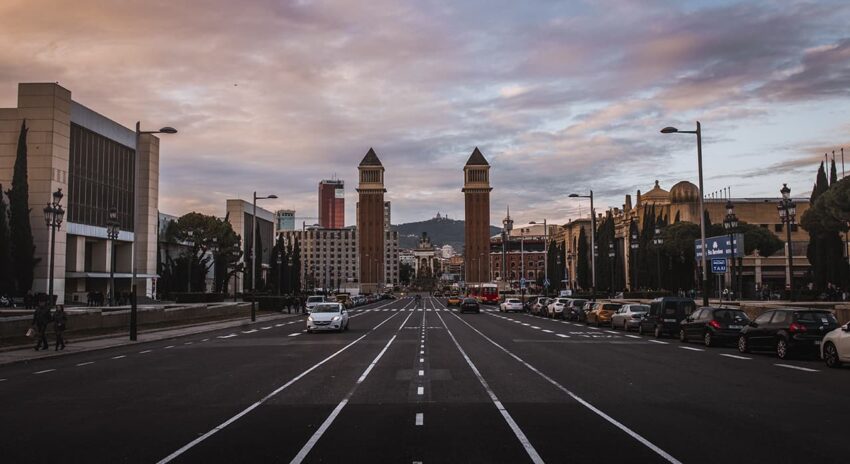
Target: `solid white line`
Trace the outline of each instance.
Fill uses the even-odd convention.
[[[657,340],[649,340],[649,342],[651,342],[659,344],[667,345],[668,343],[669,342],[665,342]]]
[[[395,314],[381,322],[366,333],[322,360],[312,366],[262,398],[221,424],[190,442],[164,458],[157,463],[164,464],[170,462],[195,446],[250,412],[293,384],[363,339],[395,316]]]
[[[416,413],[415,418],[415,425],[418,426],[422,426],[424,423],[424,414],[422,413]]]
[[[314,433],[301,449],[297,455],[291,460],[291,464],[297,464],[302,462],[342,410],[353,395],[357,388],[366,378],[397,337],[398,333],[407,321],[407,319],[405,319],[394,335],[390,339],[384,347],[373,360],[358,379],[353,387]],[[391,318],[399,313],[395,313]],[[411,313],[408,318],[412,315]]]
[[[720,356],[728,357],[730,358],[742,360],[750,360],[753,358],[748,357],[730,354],[721,353]]]
[[[691,347],[683,346],[679,346],[679,348],[692,351],[697,351],[701,352],[705,350],[703,349],[702,349]]]
[[[153,350],[146,350],[139,352],[139,354],[144,354],[149,353]]]
[[[808,372],[819,372],[818,370],[797,366],[786,364],[782,364],[778,363],[773,365],[780,367],[781,367]]]
[[[417,389],[417,394],[420,395],[424,395],[424,387],[420,386]]]
[[[473,372],[504,419],[522,445],[533,462],[541,464],[544,462],[534,447],[507,410],[503,405],[475,365],[463,349],[439,313],[437,314],[440,319],[447,332]],[[463,320],[458,315],[451,314],[458,319]]]
[[[575,394],[559,383],[485,335],[477,329],[461,318],[452,314],[459,320],[492,344],[543,378],[575,400],[630,436],[644,445],[659,455],[672,464],[681,464],[681,462],[649,441],[645,438],[627,427],[580,397]]]
[[[119,355],[119,356],[112,357],[111,359],[119,359],[127,357],[124,355]]]
[[[95,362],[93,361],[91,362],[84,362],[76,364],[77,367],[85,366],[86,365],[92,364]]]
[[[36,375],[46,373],[52,372],[56,370],[57,369],[49,369],[45,370],[39,371],[32,373]]]

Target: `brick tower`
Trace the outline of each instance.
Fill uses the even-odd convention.
[[[357,208],[357,227],[359,266],[359,279],[361,292],[368,293],[374,293],[380,290],[383,284],[385,231],[384,226],[384,194],[386,190],[384,186],[384,167],[372,148],[368,152],[359,165],[359,184],[357,190],[359,197]]]
[[[464,167],[464,185],[463,190],[465,198],[465,241],[464,256],[465,278],[467,285],[490,282],[490,206],[489,197],[491,189],[489,181],[489,164],[476,146]]]

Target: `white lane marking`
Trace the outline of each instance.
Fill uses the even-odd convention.
[[[144,354],[152,352],[152,350],[146,350],[139,352],[139,354]]]
[[[230,338],[235,337],[238,335],[234,333],[231,333],[231,334],[224,336],[218,336],[218,338],[222,339],[226,339]]]
[[[305,444],[294,458],[289,462],[292,464],[298,464],[302,462],[332,423],[349,401],[358,387],[366,378],[392,344],[400,331],[412,314],[411,312],[387,343],[372,361],[357,380],[354,385],[331,413],[319,427]],[[397,313],[386,320],[388,320],[400,313]]]
[[[424,395],[424,387],[420,386],[418,387],[417,388],[417,395]]]
[[[7,380],[6,378],[0,378],[0,382],[3,382]]]
[[[303,332],[297,332],[295,333],[290,334],[287,336],[292,337],[297,336],[301,334]]]
[[[619,332],[611,330],[607,330],[604,332],[611,334],[619,334]]]
[[[633,431],[615,419],[605,413],[577,395],[559,383],[499,344],[481,332],[463,319],[454,314],[452,315],[492,344],[543,378],[575,400],[610,423],[641,443],[672,464],[681,464],[681,462],[668,453],[658,447],[636,432]]]
[[[211,430],[200,436],[164,458],[160,460],[157,464],[165,464],[177,458],[187,451],[258,407],[279,393],[346,350],[366,337],[395,316],[395,314],[381,322],[366,333],[312,366],[240,412]]]
[[[742,360],[750,360],[753,358],[748,357],[730,354],[721,353],[720,356],[728,357],[730,358]]]
[[[692,351],[696,351],[701,352],[705,350],[703,349],[697,348],[684,346],[679,346],[679,348]]]
[[[121,359],[127,357],[124,355],[121,355],[117,356],[110,358],[114,360],[117,359]]]
[[[163,349],[170,349],[175,347],[175,345],[170,345],[168,346],[167,346]]]
[[[268,330],[272,328],[272,326],[264,326],[266,327],[261,327],[260,330]]]
[[[194,343],[191,341],[187,341],[189,342],[185,342],[184,345],[190,345]]]
[[[552,330],[546,329],[541,330],[546,333],[555,333]]]
[[[559,334],[555,334],[559,337],[564,338],[569,338],[569,336],[568,335],[557,333]]]
[[[419,358],[419,362],[422,363],[424,363],[424,358]]]
[[[258,332],[258,330],[256,329],[250,329],[252,330],[242,331],[243,334],[248,334]]]
[[[76,363],[76,367],[81,367],[87,365],[92,364],[95,362],[93,361],[89,362]]]
[[[280,324],[275,324],[275,327],[281,327],[285,325],[284,323],[278,323]]]
[[[475,365],[463,349],[439,313],[437,314],[440,319],[447,332],[473,372],[504,419],[526,451],[534,464],[541,464],[544,462],[534,447],[507,410],[503,405]],[[462,320],[458,315],[451,314],[458,319]]]
[[[649,340],[649,342],[653,342],[654,343],[666,345],[670,343],[666,342],[665,342],[657,340]]]
[[[530,326],[530,324],[528,323],[522,323],[523,326]]]
[[[209,338],[207,338],[200,341],[205,342],[209,341]]]
[[[422,426],[424,423],[424,413],[416,413],[415,418],[415,425],[418,426]]]
[[[424,350],[420,350],[420,354],[424,354]]]
[[[32,373],[35,375],[37,375],[52,372],[56,370],[57,369],[48,369],[40,371],[39,371]]]
[[[419,370],[418,373],[419,376],[424,376],[424,370]]]
[[[641,337],[634,335],[627,334],[627,335],[624,336],[631,338],[636,339],[642,338]]]
[[[802,367],[788,364],[784,364],[778,363],[773,365],[777,366],[790,369],[798,370],[806,372],[819,372],[819,370]]]

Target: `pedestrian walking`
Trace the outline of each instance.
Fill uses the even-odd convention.
[[[53,316],[54,328],[56,340],[55,343],[55,351],[64,350],[65,346],[64,332],[66,328],[67,316],[64,310],[64,305],[57,305],[56,310]]]
[[[50,322],[51,317],[49,308],[46,301],[41,300],[38,305],[34,313],[33,324],[36,328],[37,344],[35,348],[36,351],[40,350],[42,346],[46,349],[49,349],[49,345],[47,340],[46,333],[47,326]]]

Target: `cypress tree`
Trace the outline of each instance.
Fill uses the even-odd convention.
[[[300,242],[296,239],[293,246],[292,259],[292,271],[290,275],[291,281],[291,287],[294,293],[301,293],[301,259]]]
[[[829,185],[831,186],[837,182],[838,180],[835,160],[834,157],[831,161],[830,172],[830,181]]]
[[[14,291],[14,276],[11,265],[11,258],[10,235],[8,225],[8,215],[2,185],[0,185],[0,295],[12,295]]]
[[[17,152],[12,181],[11,188],[8,192],[9,200],[9,223],[12,265],[15,270],[16,287],[18,295],[22,295],[32,289],[34,268],[40,260],[35,258],[35,248],[30,221],[30,215],[27,173],[27,147],[26,143],[28,130],[25,119],[22,124],[18,142]]]
[[[828,233],[818,221],[807,221],[805,214],[801,221],[810,236],[810,240],[807,246],[806,254],[811,266],[812,275],[814,284],[817,289],[822,289],[826,287],[830,272],[828,268],[829,255],[829,251],[834,245],[831,240],[827,237]],[[814,205],[817,199],[829,189],[829,183],[825,169],[825,165],[821,161],[817,174],[815,183],[810,198],[810,205]]]
[[[589,245],[584,227],[580,228],[578,243],[578,251],[576,270],[576,279],[580,288],[585,289],[590,288],[592,281],[590,277],[589,254]]]

